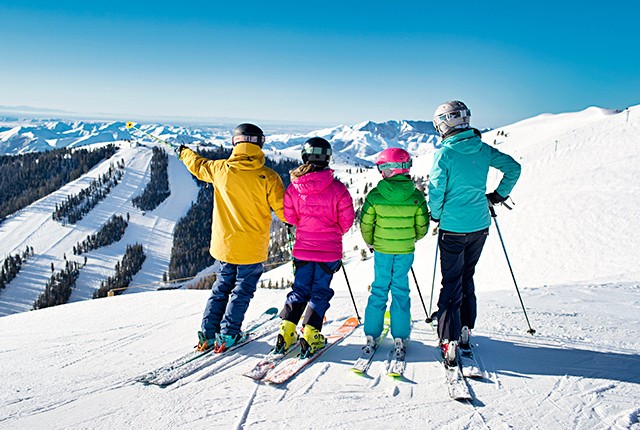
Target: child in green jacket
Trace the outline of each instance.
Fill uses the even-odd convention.
[[[408,275],[414,260],[415,242],[425,236],[429,225],[429,213],[424,195],[416,187],[408,174],[411,166],[411,158],[408,152],[400,148],[388,148],[380,153],[376,162],[383,179],[366,197],[361,214],[360,225],[362,236],[369,247],[374,249],[374,268],[375,276],[365,313],[364,331],[367,338],[366,348],[376,348],[382,331],[389,293],[391,291],[392,300],[390,308],[391,330],[397,353],[405,354],[405,341],[409,338],[411,324],[410,307],[410,293]]]

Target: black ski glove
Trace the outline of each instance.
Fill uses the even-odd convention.
[[[507,200],[509,196],[503,197],[495,191],[493,192],[486,195],[486,196],[489,201],[492,205],[496,205],[502,203]]]
[[[181,146],[175,148],[174,150],[178,158],[179,159],[180,159],[181,151],[186,148],[188,148],[183,144],[179,145]]]

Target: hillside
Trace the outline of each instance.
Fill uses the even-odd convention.
[[[485,379],[468,383],[475,399],[469,403],[452,402],[446,394],[433,331],[424,321],[425,314],[417,289],[412,290],[413,333],[408,348],[406,380],[396,381],[384,375],[391,343],[387,338],[366,379],[348,372],[365,339],[359,329],[289,383],[279,388],[256,383],[241,376],[275,340],[269,335],[166,389],[134,383],[131,379],[172,359],[193,346],[208,292],[185,290],[149,292],[81,302],[0,318],[0,355],[3,364],[0,370],[0,428],[281,428],[515,428],[640,429],[640,373],[640,344],[636,314],[640,287],[638,215],[640,211],[639,158],[640,106],[619,113],[593,108],[580,112],[541,116],[485,133],[484,138],[523,163],[523,174],[513,193],[514,211],[498,208],[498,222],[536,335],[530,337],[494,226],[478,267],[476,282],[479,299],[479,317],[473,340],[487,374]],[[23,248],[29,241],[36,250],[32,271],[16,278],[24,295],[34,287],[33,279],[48,276],[50,257],[61,263],[63,249],[93,228],[104,220],[85,218],[76,230],[48,224],[51,205],[65,193],[61,191],[34,204],[0,226],[0,254]],[[193,196],[164,204],[150,214],[135,213],[137,230],[130,227],[118,247],[135,240],[157,244],[155,263],[147,262],[134,282],[142,286],[161,277],[169,260],[162,260],[170,248],[170,226],[192,201]],[[136,194],[144,180],[150,149],[124,147],[116,157],[124,157],[128,167],[126,180],[89,216],[106,218],[118,210],[129,210],[128,196]],[[360,315],[364,313],[368,286],[373,276],[372,258],[362,261],[360,232],[355,228],[345,236],[345,266]],[[417,245],[415,269],[425,305],[429,309],[436,237],[429,235]],[[337,273],[332,285],[336,291],[324,330],[327,334],[354,311],[343,273]],[[349,183],[353,198],[362,197],[364,186],[378,182],[379,174],[371,168],[359,174],[349,164],[335,164],[336,174]],[[88,285],[110,272],[121,249],[113,249],[96,256],[82,284]],[[282,307],[287,290],[258,290],[249,310],[248,319],[255,317],[267,306]],[[170,157],[171,199],[195,186],[175,158]],[[426,176],[431,166],[431,150],[415,158],[413,174]],[[292,278],[291,266],[286,264],[263,275],[263,281]],[[281,155],[298,155],[295,147],[274,150]],[[0,304],[6,308],[5,296],[15,285],[0,293]],[[492,174],[489,191],[498,179]],[[83,178],[67,187],[78,187]],[[98,175],[102,165],[89,174]]]

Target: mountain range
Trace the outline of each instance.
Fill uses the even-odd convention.
[[[382,123],[367,121],[351,126],[342,125],[318,130],[303,134],[271,134],[266,129],[267,137],[266,148],[277,150],[299,148],[309,137],[320,136],[330,141],[338,158],[369,163],[377,153],[388,147],[402,147],[415,154],[431,151],[438,138],[432,123],[427,121],[390,120]],[[126,128],[124,122],[96,122],[30,119],[24,120],[6,117],[0,119],[0,155],[6,155],[42,151],[64,147],[77,147],[97,143],[140,139],[145,137]],[[229,146],[232,126],[184,126],[153,124],[139,124],[140,129],[175,144],[192,144]]]

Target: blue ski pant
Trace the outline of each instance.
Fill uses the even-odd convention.
[[[473,330],[477,314],[477,306],[473,276],[488,234],[488,228],[479,231],[468,233],[457,233],[443,230],[439,231],[438,243],[441,261],[442,285],[438,301],[437,322],[438,333],[440,340],[459,340],[462,326],[466,326]]]
[[[371,286],[371,291],[365,313],[364,331],[366,335],[376,338],[380,336],[383,330],[384,318],[390,291],[392,299],[390,308],[391,328],[391,333],[394,338],[409,339],[411,327],[411,309],[409,280],[408,275],[414,260],[414,254],[385,254],[374,251],[374,268],[375,278]]]
[[[217,277],[212,287],[211,294],[208,300],[204,311],[202,323],[202,330],[207,338],[213,338],[217,332],[228,335],[235,335],[240,332],[242,323],[250,302],[256,290],[258,281],[263,271],[262,263],[239,265],[218,261],[217,273]]]
[[[281,318],[297,324],[304,311],[303,325],[307,324],[318,329],[322,328],[324,316],[330,305],[330,301],[334,294],[330,286],[334,274],[341,266],[341,261],[327,262],[315,262],[299,260],[294,258],[295,272],[295,278],[292,290],[287,296],[284,307],[280,314]]]

